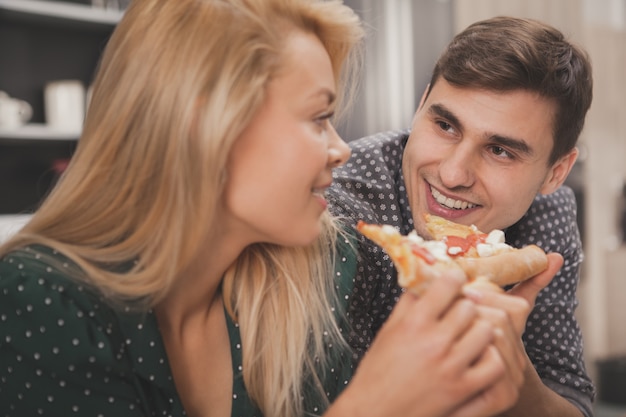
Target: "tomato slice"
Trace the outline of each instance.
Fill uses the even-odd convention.
[[[475,247],[479,243],[485,243],[488,236],[488,234],[484,233],[476,233],[478,234],[474,234],[467,236],[467,240],[469,241],[471,245]]]
[[[459,236],[447,236],[443,239],[448,248],[448,253],[453,256],[463,255],[469,250],[470,250],[472,246],[471,242],[467,239]],[[459,248],[452,253],[450,253],[450,248]]]
[[[427,263],[432,265],[436,262],[436,258],[426,249],[416,244],[412,244],[411,247],[413,253],[421,258]]]

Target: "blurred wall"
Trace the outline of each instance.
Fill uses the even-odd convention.
[[[353,8],[365,22],[367,31],[363,80],[358,97],[351,110],[338,126],[338,131],[347,141],[380,131],[408,128],[422,93],[430,78],[430,73],[438,56],[453,35],[453,0],[345,0],[346,4]]]

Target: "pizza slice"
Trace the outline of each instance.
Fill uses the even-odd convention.
[[[547,269],[548,259],[544,251],[536,245],[530,245],[520,249],[515,248],[505,243],[502,230],[494,230],[487,234],[480,231],[474,226],[467,226],[452,222],[440,217],[426,214],[426,227],[433,239],[426,240],[413,231],[407,235],[401,235],[397,229],[389,225],[374,225],[359,221],[357,228],[361,233],[382,247],[390,257],[398,271],[398,284],[420,295],[431,281],[454,269],[462,271],[470,284],[488,286],[494,289],[526,280]]]

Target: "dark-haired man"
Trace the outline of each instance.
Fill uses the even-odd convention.
[[[591,416],[594,388],[586,372],[582,352],[582,336],[574,315],[582,251],[576,220],[576,204],[573,192],[562,185],[577,158],[576,144],[592,99],[591,67],[585,52],[567,41],[558,30],[534,20],[498,17],[473,24],[455,37],[438,60],[409,131],[383,133],[351,142],[353,155],[345,166],[335,171],[335,180],[329,197],[333,211],[355,222],[360,219],[370,222],[393,224],[404,234],[413,229],[427,237],[422,213],[430,213],[464,224],[474,224],[481,230],[503,229],[508,243],[518,247],[533,243],[550,252],[558,252],[564,256],[564,265],[548,286],[539,294],[523,335],[524,347],[530,363],[517,405],[504,415],[511,416]],[[391,261],[377,246],[362,237],[359,243],[360,261],[358,266],[351,314],[353,326],[350,342],[359,356],[364,353],[373,337],[387,317],[401,293]]]

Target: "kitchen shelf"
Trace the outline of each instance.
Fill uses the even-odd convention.
[[[111,28],[117,24],[123,15],[123,11],[112,9],[102,9],[88,5],[58,1],[30,0],[0,0],[0,16],[5,15],[13,19],[19,19],[27,21],[42,21],[50,23],[63,24],[74,24],[82,26],[86,24],[92,27],[103,27]]]
[[[29,123],[16,129],[0,128],[0,195],[9,197],[0,199],[0,214],[28,213],[36,209],[54,186],[60,175],[60,168],[70,160],[78,145],[82,129],[63,130],[46,125],[44,95],[45,86],[49,81],[75,79],[87,86],[91,84],[102,53],[112,33],[124,14],[122,10],[92,7],[89,0],[0,0],[0,55],[3,59],[0,71],[0,89],[11,96],[29,102],[33,111]]]
[[[76,141],[80,136],[81,131],[56,129],[50,127],[45,124],[31,123],[14,129],[0,128],[0,139],[31,140],[69,140]]]

